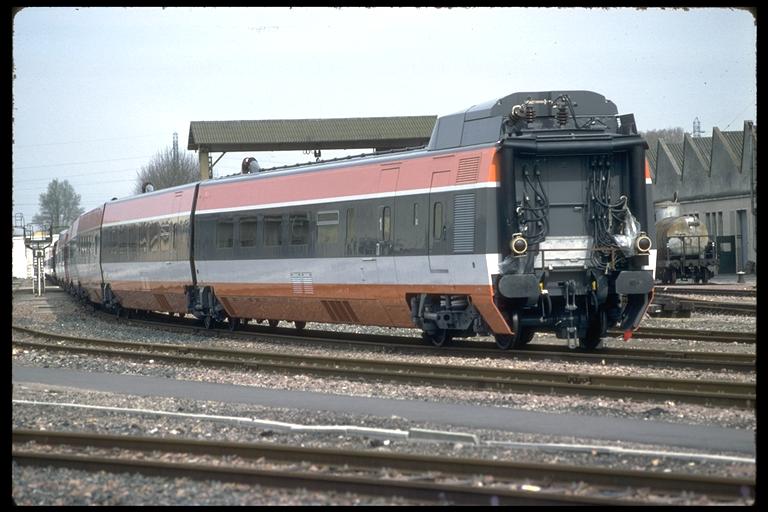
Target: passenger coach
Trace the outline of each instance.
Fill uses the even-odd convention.
[[[610,326],[619,325],[628,339],[637,327],[653,294],[651,203],[644,140],[637,134],[632,114],[619,116],[615,104],[590,91],[517,93],[438,119],[428,145],[421,149],[336,160],[207,181],[105,203],[99,233],[93,223],[99,212],[89,212],[70,228],[71,238],[63,237],[59,251],[83,233],[100,246],[101,284],[96,288],[93,254],[84,268],[79,255],[70,257],[69,267],[87,276],[88,298],[111,307],[195,314],[208,326],[227,319],[232,329],[243,319],[294,321],[300,329],[308,321],[420,328],[428,341],[441,347],[453,337],[493,334],[501,348],[524,346],[537,331],[551,331],[574,347],[595,348]],[[57,259],[56,271],[68,272],[66,257]]]

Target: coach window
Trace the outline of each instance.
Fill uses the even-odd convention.
[[[256,245],[257,218],[244,218],[239,220],[239,247],[255,247]]]
[[[355,213],[354,208],[348,208],[346,212],[346,232],[345,234],[346,252],[347,255],[352,255],[356,254],[356,249],[354,235],[354,225]]]
[[[136,257],[138,245],[138,224],[132,224],[128,226],[127,234],[128,244],[128,255],[129,259],[133,259]]]
[[[321,211],[317,213],[317,238],[318,244],[332,244],[338,242],[339,220],[339,210],[334,211]]]
[[[149,253],[155,253],[159,252],[160,242],[160,228],[158,222],[150,222],[148,232]]]
[[[443,206],[441,202],[435,202],[433,209],[433,238],[436,240],[441,240],[443,233]]]
[[[170,244],[171,228],[170,223],[164,221],[160,226],[160,246],[159,248],[161,252],[166,252],[170,249]]]
[[[235,245],[233,244],[234,232],[234,222],[230,220],[225,221],[220,221],[217,223],[216,232],[217,248],[222,249],[227,248],[231,248]]]
[[[289,216],[290,236],[290,245],[306,245],[309,241],[309,220],[307,212],[300,214],[293,214]]]
[[[387,206],[382,208],[382,213],[380,221],[381,230],[380,233],[381,237],[380,240],[385,241],[389,241],[391,236],[391,208]]]
[[[142,258],[146,260],[146,256],[144,256],[148,251],[149,224],[150,223],[143,222],[139,224],[139,252]]]
[[[174,251],[177,249],[177,243],[178,245],[177,239],[179,235],[179,225],[176,221],[171,224],[171,250]]]
[[[264,215],[264,246],[278,246],[282,244],[282,216],[278,215]]]

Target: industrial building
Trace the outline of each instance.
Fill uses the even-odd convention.
[[[744,121],[743,131],[722,131],[714,127],[711,137],[697,137],[686,134],[683,141],[674,143],[660,139],[655,147],[651,147],[647,152],[650,170],[654,185],[654,204],[657,211],[669,202],[678,202],[681,214],[692,214],[705,223],[709,232],[716,242],[720,259],[720,274],[727,274],[742,271],[749,273],[755,272],[757,220],[756,195],[756,127],[752,121]]]

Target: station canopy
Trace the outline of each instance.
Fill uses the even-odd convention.
[[[396,149],[426,145],[429,141],[437,116],[421,116],[352,118],[225,121],[191,121],[190,126],[188,149],[209,152],[283,151],[298,150],[361,149],[370,148],[378,150]]]

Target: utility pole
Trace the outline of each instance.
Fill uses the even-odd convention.
[[[177,132],[173,132],[173,158],[174,172],[178,172],[179,167],[179,163],[178,140],[178,136]]]

